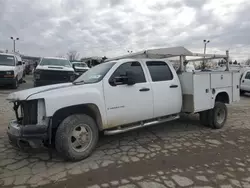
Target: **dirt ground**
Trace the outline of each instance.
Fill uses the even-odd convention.
[[[31,150],[25,153],[9,145],[5,131],[8,122],[14,115],[11,109],[11,105],[5,100],[10,90],[0,89],[0,187],[8,188],[12,187],[21,188],[39,187],[48,188],[101,188],[110,187],[131,188],[140,187],[145,188],[186,187],[201,187],[205,188],[214,187],[228,188],[235,187],[250,188],[250,96],[241,97],[241,102],[229,106],[229,115],[227,123],[223,129],[219,130],[213,130],[200,125],[198,119],[197,115],[184,116],[180,120],[146,128],[115,136],[102,136],[96,150],[88,159],[75,163],[63,161],[56,153],[53,153],[53,158],[49,159],[46,149],[37,151]],[[29,77],[26,83],[22,85],[20,89],[31,87],[32,83]]]

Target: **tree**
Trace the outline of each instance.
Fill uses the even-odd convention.
[[[236,60],[232,63],[235,65],[237,65],[238,64]]]
[[[245,64],[248,65],[250,65],[250,59],[246,60]]]
[[[67,53],[67,54],[69,61],[73,61],[78,59],[79,58],[79,54],[76,50],[72,50]]]

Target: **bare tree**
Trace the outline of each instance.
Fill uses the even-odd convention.
[[[250,59],[247,59],[245,63],[246,65],[250,65]]]
[[[67,54],[69,60],[72,61],[77,60],[79,57],[79,53],[75,50],[70,50]]]

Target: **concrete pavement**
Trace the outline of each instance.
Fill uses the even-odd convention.
[[[56,153],[53,153],[53,158],[49,159],[48,155],[46,150],[30,150],[27,152],[23,152],[9,145],[4,131],[0,139],[0,187],[8,188],[12,187],[27,188],[32,187],[55,188],[83,188],[87,187],[96,188],[113,187],[128,188],[141,187],[145,188],[186,187],[201,187],[205,188],[214,187],[228,188],[235,187],[241,187],[245,188],[250,187],[250,113],[250,97],[241,97],[241,102],[229,106],[229,116],[226,126],[220,130],[214,130],[201,126],[196,115],[185,116],[180,120],[142,129],[119,135],[113,136],[105,136],[101,137],[97,148],[93,154],[88,159],[75,163],[63,161]],[[6,121],[12,117],[12,113],[5,104],[3,98],[7,96],[3,94],[0,97],[2,110],[0,116]]]

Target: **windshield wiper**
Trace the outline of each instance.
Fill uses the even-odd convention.
[[[75,82],[72,83],[75,85],[82,84],[86,83],[82,80],[81,81]]]

